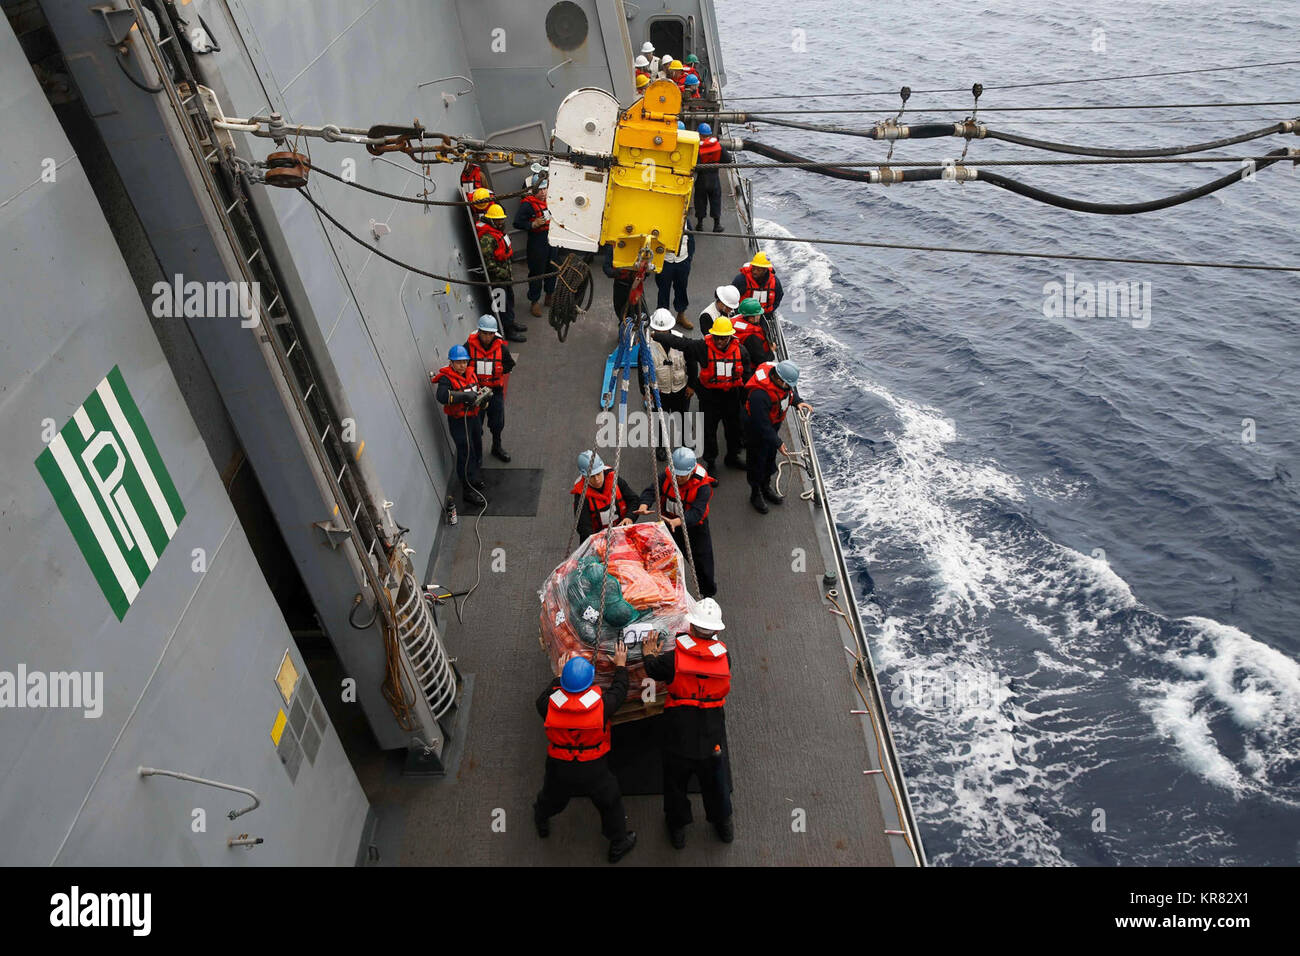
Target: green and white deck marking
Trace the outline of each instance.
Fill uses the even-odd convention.
[[[116,365],[43,451],[35,463],[117,619],[123,619],[186,513],[150,433]]]

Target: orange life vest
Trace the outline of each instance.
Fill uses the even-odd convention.
[[[489,235],[495,240],[493,255],[497,261],[506,262],[510,260],[512,253],[512,246],[509,238],[502,230],[498,229],[485,220],[480,218],[475,225],[477,237],[481,240],[484,235]]]
[[[505,378],[503,368],[504,342],[496,332],[488,346],[484,347],[478,333],[473,333],[465,343],[471,359],[471,366],[480,384],[495,388],[503,387]]]
[[[702,465],[697,464],[686,483],[674,492],[675,477],[670,466],[666,469],[660,490],[661,505],[664,513],[674,517],[684,518],[685,511],[691,507],[700,489],[707,485],[717,485],[717,479],[710,476]],[[706,505],[700,522],[707,519],[712,500]],[[680,495],[681,503],[679,507],[677,495]]]
[[[736,340],[743,346],[749,338],[757,336],[762,344],[764,354],[769,354],[770,350],[764,330],[760,323],[750,322],[733,317],[732,322]]]
[[[724,391],[740,387],[744,384],[743,352],[739,343],[733,335],[724,351],[716,347],[714,336],[708,335],[705,340],[707,356],[698,373],[699,381],[702,387]]]
[[[761,288],[752,274],[753,265],[748,263],[740,267],[740,273],[745,284],[745,288],[741,292],[741,299],[752,297],[758,300],[763,307],[765,313],[770,315],[773,310],[776,291],[776,278],[775,271],[769,268],[767,281]]]
[[[749,413],[749,397],[753,390],[760,390],[766,393],[771,400],[769,415],[772,425],[779,428],[785,417],[790,403],[792,390],[778,387],[773,380],[771,374],[775,367],[775,362],[765,362],[759,366],[746,384],[746,412]]]
[[[719,138],[715,136],[710,136],[702,140],[699,146],[698,163],[716,163],[720,161],[722,149]]]
[[[585,762],[601,758],[609,752],[611,744],[611,729],[605,722],[602,693],[594,686],[579,695],[572,695],[560,688],[550,695],[544,727],[548,742],[547,755],[560,760]]]
[[[533,195],[529,195],[521,198],[521,205],[527,205],[533,208],[529,217],[532,220],[543,216],[547,209],[547,202],[539,196]],[[534,228],[530,228],[532,232],[539,233],[549,231],[549,220],[540,227]]]
[[[484,176],[481,167],[475,164],[470,163],[465,165],[460,176],[460,182],[463,190],[471,195],[473,191],[485,185]]]
[[[627,516],[627,504],[620,489],[614,472],[610,469],[605,469],[605,483],[602,489],[587,487],[586,507],[590,509],[593,533],[604,530],[608,524],[621,519]],[[574,484],[571,493],[580,499],[587,479],[583,476]]]
[[[693,637],[687,633],[676,634],[674,657],[674,679],[667,685],[665,707],[689,706],[701,708],[716,708],[724,706],[731,684],[730,668],[726,658],[726,646],[720,641]]]
[[[451,391],[461,391],[479,383],[472,364],[468,366],[464,375],[458,375],[449,363],[430,378],[431,382],[435,384],[441,380],[446,380]],[[444,411],[450,418],[459,418],[476,416],[479,412],[478,406],[470,404],[449,402],[442,407]]]

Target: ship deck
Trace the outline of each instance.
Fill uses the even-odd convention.
[[[540,840],[531,823],[531,804],[542,781],[546,742],[533,702],[552,675],[538,644],[538,587],[564,556],[572,525],[571,496],[576,453],[594,442],[596,406],[605,359],[617,342],[609,282],[597,269],[594,305],[560,344],[545,320],[528,317],[523,287],[518,287],[519,315],[529,325],[528,342],[512,347],[519,361],[509,387],[505,443],[514,460],[507,466],[488,458],[484,466],[544,470],[537,516],[480,518],[481,560],[473,510],[462,507],[434,575],[439,584],[463,591],[482,577],[457,623],[449,605],[439,610],[445,642],[466,682],[466,699],[447,752],[448,774],[438,778],[402,776],[399,756],[376,754],[356,768],[376,813],[380,865],[603,865],[606,845],[590,802],[578,799],[553,820],[550,839]],[[639,833],[639,846],[621,865],[891,865],[912,860],[901,838],[883,832],[898,825],[891,806],[887,825],[875,781],[862,771],[879,765],[867,718],[849,714],[863,706],[851,682],[847,632],[830,611],[820,586],[828,552],[823,521],[810,504],[792,496],[764,517],[750,509],[744,473],[723,468],[710,515],[719,593],[734,676],[727,707],[736,840],[722,845],[705,821],[697,793],[686,850],[673,850],[665,836],[660,795],[627,796],[628,824]],[[700,237],[690,280],[692,318],[748,256],[742,239]],[[649,451],[625,450],[622,473],[639,493],[652,479]],[[793,548],[805,549],[807,571],[791,571]],[[734,196],[726,195],[725,224],[737,223]],[[504,548],[505,571],[492,572],[492,551]]]

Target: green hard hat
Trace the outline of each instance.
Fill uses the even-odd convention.
[[[746,316],[755,316],[761,314],[763,310],[761,305],[757,299],[750,297],[742,301],[739,306],[739,314]]]
[[[695,54],[690,54],[685,58],[684,62],[688,64],[699,64],[699,59]]]

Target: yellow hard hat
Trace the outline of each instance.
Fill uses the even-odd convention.
[[[761,250],[760,252],[756,253],[749,265],[759,268],[771,268],[771,262]]]
[[[493,195],[491,190],[484,187],[479,187],[472,192],[471,199],[473,203],[480,203],[492,199]]]
[[[683,70],[685,65],[679,60],[673,59],[668,65],[667,69],[674,70]]]
[[[709,334],[717,336],[730,336],[734,334],[734,330],[730,318],[721,316],[714,319]]]
[[[649,78],[644,74],[637,74],[635,81],[636,87],[638,90],[644,88],[650,83]]]
[[[491,219],[506,219],[506,214],[502,207],[497,203],[493,203],[484,214],[484,218]]]

